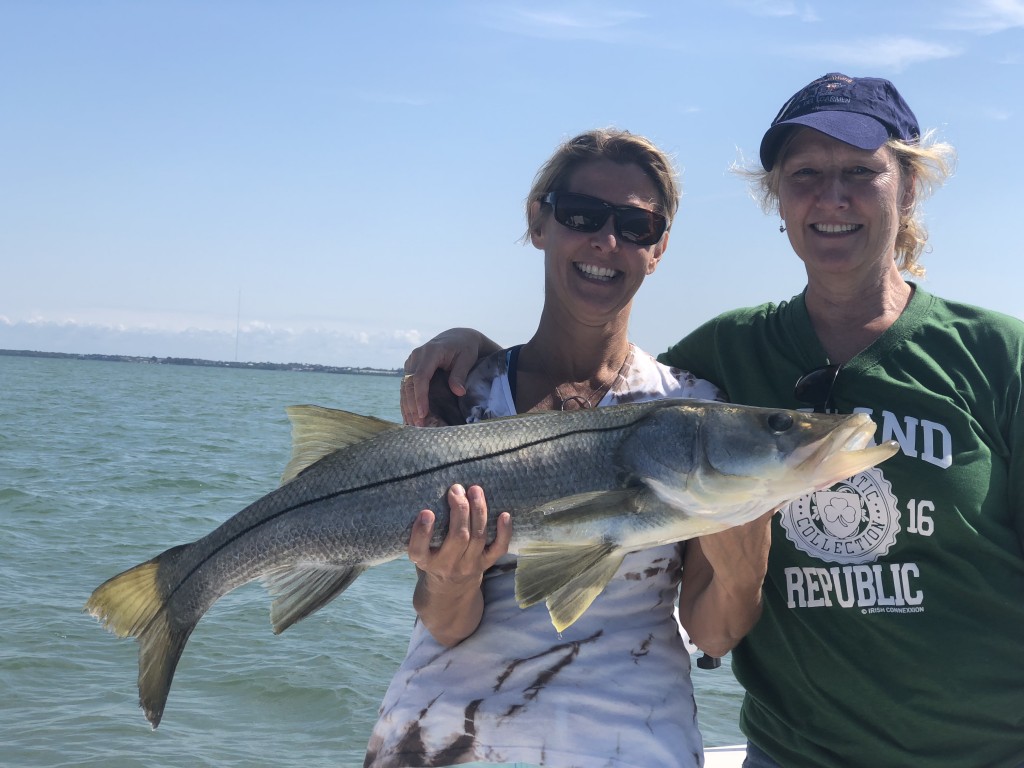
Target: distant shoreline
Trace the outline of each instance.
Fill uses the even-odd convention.
[[[8,350],[0,349],[0,355],[20,357],[54,358],[163,365],[182,365],[187,366],[306,372],[340,374],[387,376],[402,376],[402,369],[381,369],[366,367],[345,367],[298,363],[287,363],[214,361],[194,358],[158,357],[47,352],[27,350]]]

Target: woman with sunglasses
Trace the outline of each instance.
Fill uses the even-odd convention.
[[[912,281],[925,273],[918,261],[926,239],[917,205],[949,172],[953,149],[921,132],[916,117],[890,81],[831,73],[810,83],[788,100],[763,137],[759,153],[763,169],[752,175],[767,211],[780,213],[783,231],[807,270],[805,290],[786,302],[727,312],[696,330],[659,358],[717,382],[735,402],[868,413],[877,421],[879,440],[898,439],[903,450],[881,466],[788,505],[774,521],[761,620],[733,652],[732,668],[746,692],[739,722],[749,740],[746,768],[884,766],[1004,768],[1024,765],[1024,348],[1024,323],[1008,316],[936,297]],[[472,356],[478,341],[462,333],[458,355],[430,348],[419,375],[428,375],[435,360]]]
[[[543,604],[520,610],[514,598],[514,558],[506,554],[511,529],[507,514],[501,517],[497,539],[488,547],[483,538],[486,509],[481,488],[454,488],[449,496],[452,518],[448,537],[440,548],[431,551],[432,513],[422,513],[408,547],[419,574],[414,601],[418,616],[407,656],[388,689],[368,747],[365,766],[515,765],[590,768],[681,768],[699,765],[702,749],[690,676],[690,657],[674,614],[685,561],[682,611],[691,632],[724,650],[756,620],[767,545],[763,533],[724,532],[707,558],[698,545],[668,545],[629,555],[599,599],[569,628],[556,634]],[[540,410],[572,410],[671,396],[716,399],[719,390],[683,371],[662,365],[628,341],[628,322],[634,295],[664,254],[680,192],[669,159],[645,138],[616,130],[594,130],[565,142],[539,171],[526,201],[527,240],[544,253],[545,299],[537,331],[524,345],[495,350],[472,369],[461,402],[462,418],[469,421]],[[718,577],[708,559],[738,543],[762,550],[761,563]]]

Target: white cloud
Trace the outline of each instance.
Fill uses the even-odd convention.
[[[376,105],[393,106],[425,107],[432,103],[431,99],[421,96],[414,96],[405,94],[368,91],[356,91],[352,94],[355,99],[363,102]]]
[[[509,6],[483,6],[479,9],[484,24],[510,33],[545,39],[562,39],[613,42],[622,40],[623,27],[632,22],[646,18],[645,14],[609,6],[602,8],[595,3],[576,3],[538,10]]]
[[[942,26],[946,28],[983,34],[990,34],[1024,26],[1024,0],[969,0],[959,8],[947,15]]]
[[[840,43],[832,42],[791,48],[790,50],[803,57],[821,59],[836,63],[841,67],[869,67],[875,70],[901,71],[910,65],[928,61],[958,57],[962,49],[908,37],[885,37],[872,39],[864,39]]]
[[[734,0],[731,4],[755,16],[770,17],[794,17],[804,22],[818,22],[820,18],[815,9],[808,3],[797,3],[790,0]]]
[[[422,341],[422,334],[416,330],[377,330],[293,329],[256,322],[243,324],[238,332],[204,328],[173,330],[86,322],[37,320],[16,321],[0,316],[0,349],[155,357],[178,357],[248,362],[300,363],[355,367],[400,368],[410,351]]]

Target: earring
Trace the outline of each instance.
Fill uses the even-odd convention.
[[[780,220],[779,230],[780,234],[786,232],[786,227],[784,221],[785,220]]]

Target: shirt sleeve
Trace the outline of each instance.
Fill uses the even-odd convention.
[[[719,369],[720,356],[717,351],[715,342],[718,320],[712,320],[703,324],[658,356],[658,362],[687,371],[699,378],[709,380],[721,387],[725,380]]]

